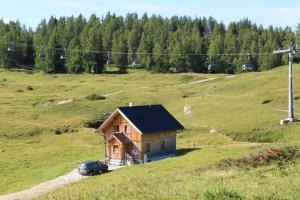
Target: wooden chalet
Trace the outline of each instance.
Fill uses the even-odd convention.
[[[109,164],[118,165],[137,163],[141,163],[156,160],[175,155],[176,149],[176,132],[185,128],[161,105],[146,105],[144,106],[137,106],[121,107],[117,108],[97,130],[103,134],[105,141],[105,155],[106,159]]]

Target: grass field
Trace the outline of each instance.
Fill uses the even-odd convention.
[[[25,71],[0,71],[0,158],[1,162],[0,169],[0,195],[21,190],[66,173],[76,167],[80,161],[88,159],[103,159],[103,141],[100,135],[94,134],[94,129],[83,127],[86,122],[93,121],[116,108],[132,102],[136,105],[147,104],[163,104],[187,129],[177,136],[178,157],[123,169],[105,175],[94,177],[66,187],[40,198],[75,199],[127,198],[171,199],[216,199],[216,195],[233,199],[281,199],[299,199],[300,189],[299,175],[300,169],[298,161],[281,166],[274,164],[253,168],[234,168],[224,171],[212,168],[205,169],[222,159],[238,157],[268,147],[295,145],[300,143],[300,123],[280,127],[279,120],[287,117],[287,67],[281,67],[267,72],[241,74],[229,77],[221,74],[149,74],[148,72],[131,70],[125,75],[112,74],[94,75],[87,74],[79,75],[47,75],[36,72],[32,74]],[[299,86],[300,78],[300,65],[295,65],[295,109],[299,114],[300,90]],[[90,100],[85,97],[95,94],[107,96],[102,100]],[[192,106],[192,115],[185,116],[183,109],[186,104]],[[184,84],[213,77],[217,79],[197,84]],[[59,105],[63,100],[72,100],[72,102]],[[64,130],[58,134],[57,130]]]

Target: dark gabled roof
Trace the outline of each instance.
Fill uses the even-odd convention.
[[[148,105],[144,106],[137,106],[125,107],[121,107],[117,108],[143,133],[154,133],[166,131],[170,131],[183,130],[184,128],[162,105]]]
[[[114,137],[118,140],[123,144],[130,144],[131,142],[131,140],[126,136],[122,133],[116,133],[115,132]]]

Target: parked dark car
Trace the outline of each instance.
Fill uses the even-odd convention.
[[[219,71],[219,66],[216,64],[209,64],[208,67],[208,72],[211,73],[218,73]]]
[[[213,73],[211,74],[218,73],[224,73],[225,71],[224,65],[218,64],[209,64],[208,67],[208,73]]]
[[[104,173],[108,171],[108,165],[102,162],[98,161],[84,161],[86,162],[81,162],[78,168],[78,173],[82,175],[91,175],[100,174]]]

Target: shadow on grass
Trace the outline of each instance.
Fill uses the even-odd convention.
[[[176,157],[185,155],[191,152],[196,150],[200,150],[202,148],[183,148],[181,149],[177,149],[176,152]]]

